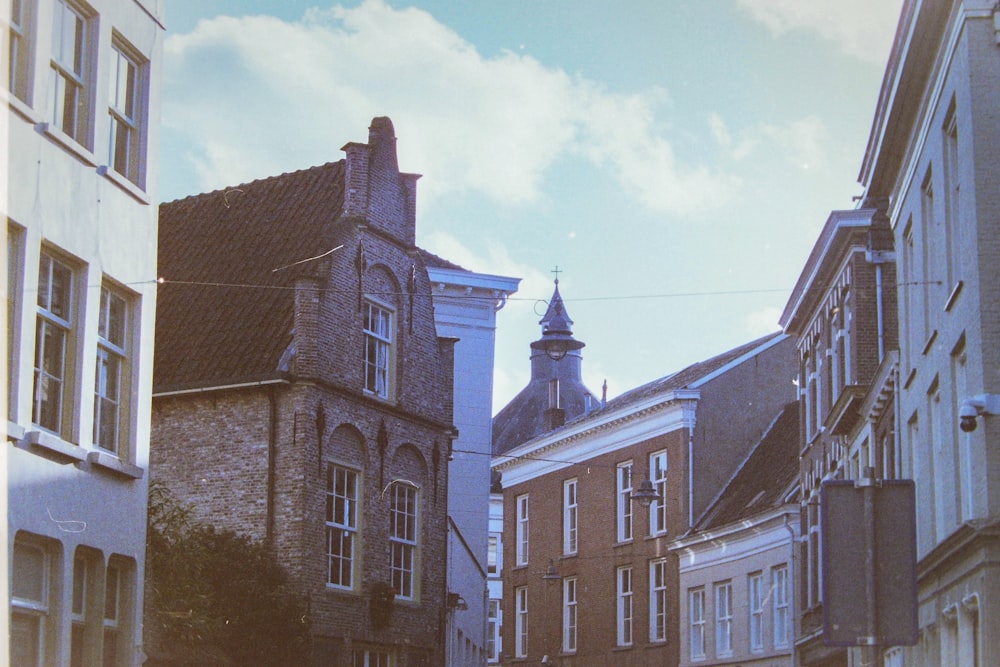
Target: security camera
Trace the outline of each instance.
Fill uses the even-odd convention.
[[[979,409],[974,403],[972,399],[967,399],[961,403],[959,411],[959,425],[962,431],[968,433],[974,432],[977,427],[977,420],[979,413]]]
[[[1000,394],[980,394],[963,399],[959,409],[959,426],[963,432],[970,433],[976,430],[978,423],[978,416],[983,415],[1000,415]]]

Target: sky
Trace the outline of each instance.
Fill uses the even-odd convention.
[[[394,124],[401,171],[423,174],[418,183],[417,244],[472,271],[523,279],[497,318],[494,413],[529,381],[529,343],[541,336],[539,321],[553,290],[554,268],[576,339],[583,341],[583,381],[598,397],[606,380],[610,398],[775,330],[782,308],[830,211],[857,207],[857,178],[902,0],[220,0],[170,0],[167,4],[161,140],[160,200],[165,201],[339,160],[345,143],[366,140],[371,118],[388,115]]]

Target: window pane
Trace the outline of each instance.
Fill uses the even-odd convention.
[[[41,621],[39,617],[13,611],[11,619],[11,642],[10,653],[11,665],[23,665],[27,666],[38,665],[40,660]]]
[[[41,548],[30,545],[15,543],[13,556],[14,560],[12,583],[12,595],[23,600],[32,601],[42,604],[44,603],[45,580],[45,555]]]

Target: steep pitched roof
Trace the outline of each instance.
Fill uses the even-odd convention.
[[[707,530],[736,522],[782,504],[797,482],[799,471],[799,414],[797,401],[785,406],[718,496],[695,523],[694,530]]]
[[[344,160],[170,202],[160,205],[158,273],[162,280],[157,297],[154,374],[154,392],[193,387],[215,386],[276,377],[280,360],[291,339],[293,293],[290,287],[303,268],[295,263],[331,250],[344,195]]]

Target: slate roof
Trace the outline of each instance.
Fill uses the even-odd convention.
[[[785,406],[719,495],[696,522],[695,531],[716,528],[749,518],[764,511],[781,505],[794,488],[799,477],[799,414],[797,402],[791,402]]]
[[[695,363],[679,371],[626,392],[607,402],[605,410],[617,410],[666,392],[688,388],[693,384],[767,343],[785,335],[779,332],[775,332],[744,344],[706,360]]]
[[[158,275],[163,279],[158,292],[154,370],[154,392],[193,387],[216,386],[276,377],[281,356],[291,340],[293,294],[290,287],[302,270],[297,267],[275,270],[330,250],[343,202],[344,160],[161,204],[159,222]]]

